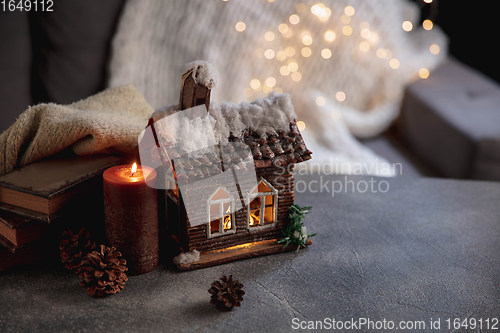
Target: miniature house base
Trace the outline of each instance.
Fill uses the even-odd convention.
[[[283,244],[278,244],[278,239],[271,240],[257,241],[255,242],[242,244],[218,250],[209,251],[200,254],[200,259],[194,263],[186,264],[176,264],[177,270],[182,271],[190,270],[208,267],[222,264],[244,259],[271,254],[287,251],[297,250],[297,246],[288,246],[285,250]],[[308,246],[312,244],[312,240],[308,239],[306,243]]]
[[[200,252],[200,260],[187,264],[176,264],[177,270],[188,270],[212,266],[243,259],[285,251],[298,249],[289,245],[285,250],[284,245],[277,242],[283,237],[282,231],[288,222],[289,207],[294,203],[293,191],[294,187],[293,164],[288,167],[289,173],[283,173],[281,167],[267,166],[262,168],[256,167],[257,185],[244,193],[239,193],[233,189],[228,189],[220,185],[221,177],[212,183],[208,180],[196,183],[183,191],[175,190],[167,190],[166,197],[166,206],[168,233],[178,240],[181,252],[196,250]],[[242,200],[242,208],[233,212],[230,207],[235,207],[236,200]],[[191,224],[198,215],[205,223],[195,225]],[[245,179],[239,178],[239,189],[245,188]],[[183,200],[183,196],[190,197],[197,200]],[[186,213],[186,205],[191,212],[188,217]],[[232,174],[227,172],[227,177],[231,178]],[[204,192],[209,194],[200,197]]]
[[[242,259],[283,251],[283,244],[278,244],[288,223],[289,208],[294,204],[294,184],[293,171],[295,164],[310,160],[312,152],[308,150],[297,126],[290,95],[284,94],[272,94],[265,98],[243,104],[224,103],[220,106],[211,106],[209,102],[210,90],[194,81],[211,73],[202,72],[211,66],[197,62],[184,76],[179,105],[159,110],[155,121],[151,128],[155,144],[151,144],[151,156],[159,155],[157,159],[162,161],[165,172],[158,170],[164,191],[167,247],[173,251],[170,256],[175,257],[182,253],[201,253],[197,262],[176,264],[178,269],[185,270],[211,266]],[[203,103],[209,113],[204,117],[193,110]]]

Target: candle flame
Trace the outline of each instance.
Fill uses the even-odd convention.
[[[131,176],[133,176],[137,171],[137,163],[134,163],[131,170]]]

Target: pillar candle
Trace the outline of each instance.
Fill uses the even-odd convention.
[[[107,169],[103,175],[104,204],[106,235],[110,244],[118,249],[127,261],[130,274],[143,274],[153,270],[157,267],[159,260],[158,219],[157,192],[155,187],[147,186],[156,182],[156,171],[150,167],[138,165],[136,172],[131,165],[121,165]]]

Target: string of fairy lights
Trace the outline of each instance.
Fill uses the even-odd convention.
[[[296,13],[291,14],[285,22],[279,24],[277,28],[278,34],[271,30],[264,32],[263,39],[267,42],[271,42],[280,37],[287,39],[298,38],[293,44],[282,49],[276,50],[272,48],[258,48],[255,52],[256,58],[275,59],[280,63],[279,72],[282,77],[289,78],[294,82],[302,81],[302,74],[299,67],[301,57],[308,58],[314,55],[310,46],[314,43],[321,42],[315,40],[310,32],[306,30],[298,32],[300,22],[305,20],[308,15],[312,15],[322,22],[328,21],[332,15],[332,10],[323,3],[318,3],[310,6],[300,3],[295,6]],[[375,55],[381,59],[386,59],[389,67],[396,71],[400,66],[400,60],[394,57],[391,50],[376,46],[380,38],[379,34],[371,29],[369,22],[361,22],[359,26],[359,33],[363,40],[359,44],[359,51],[364,52],[375,51]],[[345,7],[340,17],[342,28],[338,31],[328,28],[322,33],[324,46],[318,54],[324,59],[329,59],[332,55],[331,46],[340,34],[347,38],[355,33],[352,24],[352,19],[356,12],[355,8],[351,5]],[[283,91],[278,85],[278,78],[271,76],[261,80],[255,78],[250,81],[248,86],[244,91],[244,95],[248,98],[259,92],[266,94],[272,92],[282,93]],[[429,17],[422,21],[421,27],[428,31],[432,30],[434,25],[432,18],[433,10],[436,0],[420,0],[421,6],[432,5]],[[416,29],[412,22],[405,20],[400,26],[406,33]],[[420,68],[418,74],[421,79],[427,79],[430,74],[428,68]],[[337,102],[344,102],[347,98],[345,92],[339,90],[335,95]],[[241,33],[246,30],[246,22],[240,21],[235,24],[236,31]],[[436,55],[440,53],[440,45],[433,44],[428,47],[431,54]],[[326,97],[320,96],[316,100],[317,106],[323,106],[326,102]],[[306,126],[303,121],[298,121],[297,125],[302,132]],[[334,117],[341,118],[340,112],[335,112]],[[277,0],[266,0],[271,3]]]

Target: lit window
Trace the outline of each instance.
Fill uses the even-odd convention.
[[[219,188],[212,196],[209,200],[208,205],[208,210],[209,220],[207,233],[209,238],[235,233],[236,229],[235,225],[234,212],[232,207],[234,207],[234,201],[224,188]]]
[[[277,221],[277,192],[268,182],[263,179],[255,189],[249,194],[248,215],[248,228],[251,229],[269,226],[274,226]]]

